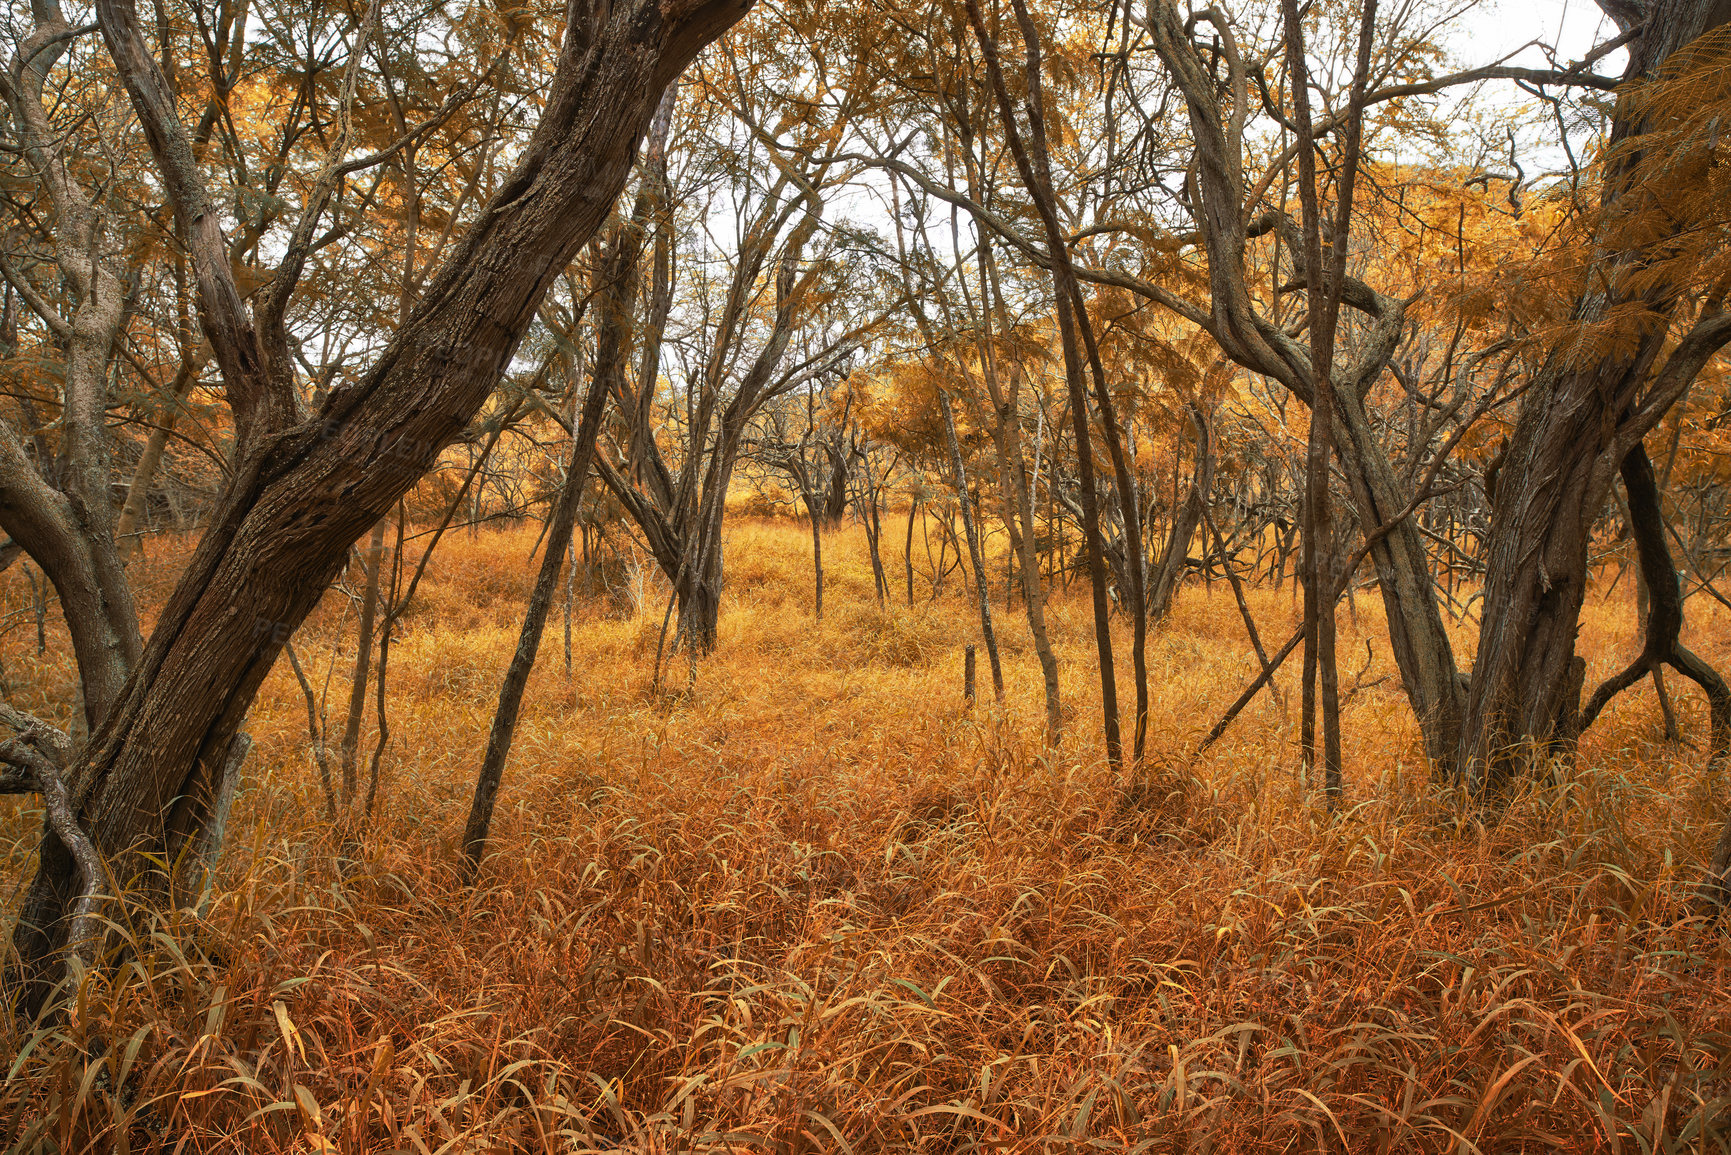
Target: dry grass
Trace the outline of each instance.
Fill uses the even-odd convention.
[[[1128,787],[1109,778],[1094,743],[1086,604],[1079,588],[1053,612],[1075,718],[1063,749],[1041,749],[1038,669],[1017,612],[999,612],[1011,695],[1004,715],[960,704],[960,648],[977,635],[957,586],[936,604],[877,611],[860,537],[828,540],[830,620],[812,623],[805,531],[796,524],[744,523],[729,539],[731,583],[718,656],[700,666],[691,696],[649,693],[661,602],[629,620],[583,617],[569,675],[551,627],[506,779],[493,854],[475,891],[457,886],[454,846],[528,579],[526,533],[459,535],[444,547],[392,659],[392,727],[380,817],[345,870],[341,835],[321,823],[299,692],[284,664],[268,680],[249,725],[256,739],[212,911],[156,921],[115,909],[128,941],[124,968],[81,978],[68,1019],[8,1030],[0,1122],[18,1148],[60,1151],[1184,1151],[1667,1152],[1723,1149],[1731,1108],[1725,936],[1687,913],[1691,880],[1710,847],[1716,809],[1696,751],[1664,745],[1650,688],[1613,708],[1563,788],[1517,799],[1488,831],[1429,796],[1396,680],[1366,687],[1347,708],[1349,810],[1331,821],[1296,780],[1286,714],[1265,698],[1201,761],[1187,753],[1253,669],[1229,592],[1190,589],[1149,650],[1155,685],[1151,771]],[[73,673],[57,632],[40,660],[26,614],[0,640],[7,692],[21,705],[67,718]],[[1621,660],[1634,630],[1627,587],[1591,612],[1582,638],[1599,674]],[[315,679],[353,643],[335,595],[296,641]],[[28,798],[3,804],[7,879],[23,886],[40,817]],[[1360,597],[1341,652],[1361,658],[1360,624],[1378,652],[1365,681],[1388,673],[1379,608]],[[1696,599],[1691,645],[1723,665],[1726,619]],[[1289,594],[1262,591],[1254,604],[1269,636],[1291,628]],[[161,599],[173,557],[143,564],[145,601]],[[1706,713],[1692,691],[1678,691],[1688,736],[1702,737]],[[16,572],[0,588],[7,611],[26,604]]]

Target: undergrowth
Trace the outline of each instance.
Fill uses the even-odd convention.
[[[1009,695],[994,709],[982,654],[981,705],[961,701],[961,651],[979,632],[960,586],[878,609],[861,536],[837,531],[826,543],[828,621],[814,623],[801,526],[752,522],[733,532],[719,649],[690,675],[682,656],[650,686],[665,590],[622,619],[605,596],[579,604],[570,670],[551,622],[505,781],[492,852],[474,889],[460,885],[455,844],[529,577],[530,531],[455,536],[442,548],[391,656],[391,731],[377,816],[324,823],[298,684],[279,662],[247,723],[256,740],[209,910],[160,913],[112,902],[114,963],[69,978],[56,1016],[5,1026],[0,1122],[15,1149],[55,1151],[671,1151],[1682,1152],[1731,1147],[1731,1046],[1725,933],[1691,904],[1720,810],[1699,750],[1664,744],[1650,689],[1613,706],[1561,782],[1505,799],[1490,816],[1433,795],[1382,636],[1379,608],[1363,598],[1343,616],[1342,654],[1372,652],[1346,708],[1348,805],[1332,817],[1297,774],[1282,702],[1263,698],[1203,758],[1195,742],[1255,670],[1229,590],[1189,587],[1149,648],[1155,702],[1147,767],[1119,781],[1102,764],[1085,592],[1059,593],[1051,613],[1071,716],[1063,745],[1043,748],[1039,672],[1018,607],[996,603]],[[74,704],[71,661],[53,624],[46,653],[15,620],[0,644],[8,700],[65,722]],[[337,712],[354,643],[348,601],[336,591],[295,642]],[[1581,646],[1604,671],[1624,661],[1634,610],[1615,596],[1589,611]],[[41,814],[27,797],[4,803],[9,908],[28,881]],[[1292,628],[1291,591],[1258,590],[1251,601],[1268,637]],[[140,563],[141,600],[159,605],[179,558],[171,549]],[[1724,663],[1723,620],[1695,602],[1692,647]],[[1705,706],[1679,695],[1686,738],[1704,738]],[[17,609],[28,590],[10,573],[0,594]]]

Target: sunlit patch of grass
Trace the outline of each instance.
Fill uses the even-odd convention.
[[[862,535],[851,529],[826,536],[826,622],[812,621],[809,531],[798,522],[745,522],[731,532],[721,644],[687,691],[684,656],[668,659],[665,694],[647,693],[665,601],[620,619],[601,601],[577,606],[570,671],[556,617],[532,681],[479,886],[459,886],[455,844],[529,577],[533,528],[450,538],[393,653],[382,806],[355,849],[321,820],[299,688],[285,667],[272,673],[247,724],[256,739],[211,911],[158,917],[114,905],[126,966],[82,976],[66,1021],[8,1026],[0,1117],[14,1146],[55,1151],[1372,1151],[1715,1151],[1731,1118],[1726,939],[1687,905],[1719,815],[1700,751],[1664,744],[1650,685],[1613,706],[1559,786],[1519,793],[1492,824],[1432,794],[1373,595],[1341,618],[1349,801],[1334,818],[1295,770],[1294,734],[1279,699],[1263,697],[1200,759],[1194,744],[1256,670],[1229,590],[1188,588],[1150,644],[1149,766],[1122,782],[1102,764],[1089,604],[1079,583],[1051,609],[1071,725],[1059,749],[1043,749],[1041,681],[1020,608],[992,589],[1009,693],[996,710],[982,651],[980,705],[961,701],[961,647],[979,640],[974,608],[955,574],[938,600],[877,607]],[[73,702],[63,633],[54,625],[49,654],[35,659],[33,629],[0,639],[12,699],[65,719]],[[338,715],[346,699],[353,617],[334,593],[295,641]],[[1622,662],[1634,620],[1620,597],[1590,610],[1582,635],[1595,675]],[[27,877],[41,815],[27,798],[1,802],[11,905]],[[1250,602],[1271,648],[1297,619],[1289,591],[1258,590]],[[1695,600],[1692,646],[1724,664],[1724,616]],[[1673,685],[1687,738],[1705,737],[1699,695]],[[1127,632],[1120,635],[1120,698],[1131,702]],[[148,558],[153,591],[167,588],[169,558]],[[19,605],[22,586],[7,574],[0,595]]]

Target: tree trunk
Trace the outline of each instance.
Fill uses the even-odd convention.
[[[1583,356],[1572,344],[1554,349],[1525,393],[1493,490],[1479,646],[1460,741],[1460,759],[1475,790],[1520,772],[1530,758],[1569,746],[1574,736],[1582,663],[1575,651],[1591,535],[1621,464],[1731,332],[1726,316],[1711,309],[1667,352],[1667,324],[1648,324],[1639,336],[1601,357]],[[1605,3],[1606,12],[1635,35],[1629,46],[1628,80],[1651,78],[1676,51],[1731,18],[1731,7],[1719,0],[1658,0],[1637,20],[1625,6]],[[1643,245],[1604,248],[1570,314],[1583,326],[1637,306],[1666,319],[1675,313],[1680,294],[1669,284],[1627,289],[1654,253]],[[1607,221],[1646,210],[1642,154],[1628,147],[1650,128],[1639,104],[1624,101],[1613,118],[1610,146],[1625,149],[1606,177],[1601,211]]]
[[[1197,437],[1197,452],[1191,487],[1184,501],[1174,516],[1164,556],[1154,576],[1149,595],[1149,617],[1156,621],[1166,618],[1187,565],[1190,541],[1200,527],[1213,485],[1215,452],[1208,418],[1196,404],[1188,406],[1189,416]]]
[[[1034,475],[1031,483],[1025,466],[1019,405],[1021,376],[1012,376],[1009,388],[1001,380],[990,334],[994,312],[1002,332],[1010,328],[990,244],[980,244],[976,256],[980,285],[979,313],[987,340],[980,342],[982,370],[994,411],[986,421],[996,449],[1004,523],[1012,545],[1005,563],[1010,571],[1019,572],[1030,633],[1042,671],[1046,716],[1046,742],[1051,746],[1058,744],[1063,722],[1058,666],[1046,622],[1046,596],[1040,583],[1033,490],[1037,485],[1044,428],[1042,406],[1036,433]],[[1006,579],[1006,609],[1010,601],[1010,575]]]
[[[1004,685],[990,602],[989,584],[985,568],[982,548],[971,508],[972,504],[964,464],[955,430],[953,414],[947,393],[940,390],[938,397],[956,484],[964,531],[974,572],[974,581],[983,638],[986,646],[992,676],[996,703],[1002,705],[1004,698]]]
[[[235,472],[119,700],[67,775],[80,818],[119,879],[151,878],[149,853],[170,860],[207,820],[206,785],[282,646],[339,572],[354,542],[427,472],[490,396],[555,276],[598,229],[630,173],[633,155],[664,88],[702,47],[739,19],[746,9],[734,0],[669,3],[623,0],[600,15],[578,9],[565,35],[543,115],[512,173],[430,284],[420,306],[358,382],[331,395],[318,418],[242,439]],[[58,838],[44,837],[39,867],[14,926],[14,947],[27,976],[40,980],[66,934],[65,917],[77,883],[73,859]],[[239,391],[235,365],[223,364],[225,384]],[[40,1004],[48,988],[36,982],[29,1003]]]
[[[1015,414],[1004,414],[995,424],[1005,525],[1011,537],[1012,565],[1020,580],[1031,636],[1042,671],[1046,716],[1046,737],[1049,745],[1056,745],[1062,729],[1062,706],[1058,667],[1046,620],[1046,597],[1040,579],[1032,498],[1024,472],[1019,428]]]
[[[1076,310],[1081,300],[1062,227],[1057,218],[1045,146],[1038,41],[1024,7],[1018,1],[1015,15],[1023,30],[1030,98],[1025,109],[1034,136],[1033,149],[1023,145],[1014,107],[999,61],[997,41],[989,31],[977,0],[968,0],[967,14],[988,67],[988,72],[1022,183],[1036,202],[1051,250],[1051,271],[1076,443],[1082,525],[1091,576],[1105,743],[1109,764],[1117,771],[1124,763],[1107,590],[1108,574],[1101,538],[1087,397],[1088,360],[1093,360],[1098,374],[1097,356],[1084,355],[1081,338],[1083,331]],[[1145,607],[1139,575],[1136,582],[1138,632],[1134,649],[1138,681],[1138,738],[1146,722],[1146,681],[1141,663]],[[1130,487],[1120,484],[1121,496],[1134,501]],[[1107,405],[1103,379],[1095,383]],[[1121,453],[1115,455],[1115,464],[1122,466]]]
[[[824,442],[825,450],[830,462],[829,478],[824,494],[822,514],[826,525],[839,526],[845,517],[848,501],[848,482],[852,455],[846,442],[838,435],[836,439]]]
[[[904,558],[907,605],[911,608],[914,603],[914,570],[911,554],[911,550],[914,534],[915,517],[920,508],[921,504],[917,496],[911,501],[907,517],[906,536],[904,546]]]
[[[382,519],[374,525],[370,540],[362,559],[365,583],[357,630],[357,647],[347,713],[339,747],[339,762],[342,805],[352,804],[357,787],[356,764],[359,737],[364,718],[373,644],[374,627],[377,614],[386,522]]]
[[[880,548],[882,531],[880,514],[881,504],[881,490],[872,474],[871,465],[867,459],[864,471],[866,490],[867,508],[864,522],[868,539],[869,560],[873,568],[875,597],[880,610],[887,605],[891,597]]]
[[[1434,771],[1445,777],[1455,768],[1465,704],[1465,679],[1458,669],[1439,605],[1429,559],[1418,524],[1409,516],[1373,544],[1369,556],[1377,574],[1377,585],[1384,604],[1391,651]],[[1376,439],[1365,408],[1353,391],[1335,389],[1333,448],[1345,474],[1358,523],[1369,534],[1410,505],[1409,487],[1399,479]],[[1293,543],[1290,531],[1280,560],[1283,570]]]
[[[53,221],[55,267],[74,303],[70,318],[49,320],[55,344],[64,348],[57,462],[41,473],[10,423],[0,423],[0,528],[33,559],[58,593],[78,666],[84,726],[92,730],[109,714],[140,657],[142,647],[131,591],[115,541],[115,513],[109,487],[111,466],[107,428],[110,370],[116,343],[128,316],[132,291],[103,254],[115,243],[106,226],[106,208],[93,203],[73,175],[53,112],[59,95],[44,91],[49,72],[68,49],[71,33],[57,4],[34,5],[37,26],[18,47],[20,55],[8,62],[7,104],[27,171],[34,171],[40,193],[36,211]]]
[[[579,423],[573,432],[572,448],[564,482],[549,521],[545,553],[525,612],[516,649],[503,682],[463,838],[467,877],[471,882],[482,864],[499,787],[520,711],[524,690],[534,665],[562,567],[566,566],[574,527],[603,414],[611,391],[609,373],[617,372],[624,349],[604,336]]]
[[[814,591],[814,618],[821,623],[823,617],[824,577],[822,547],[822,526],[827,513],[827,506],[820,507],[816,500],[816,495],[807,487],[803,494],[809,516],[813,545]]]
[[[717,643],[719,612],[719,585],[707,575],[688,575],[676,585],[677,625],[678,636],[699,655],[707,655],[713,652]]]
[[[1365,534],[1378,534],[1371,554],[1388,614],[1391,646],[1433,764],[1443,769],[1454,764],[1463,696],[1449,638],[1443,627],[1421,534],[1408,518],[1384,533],[1379,529],[1408,507],[1407,495],[1365,412],[1360,393],[1383,371],[1405,326],[1405,305],[1354,281],[1345,300],[1365,314],[1367,325],[1357,361],[1321,379],[1333,389],[1331,438]],[[1222,111],[1221,86],[1188,30],[1178,6],[1166,0],[1150,4],[1146,23],[1152,47],[1184,94],[1197,144],[1195,173],[1201,193],[1195,217],[1209,254],[1210,298],[1208,314],[1197,318],[1236,364],[1273,378],[1307,405],[1316,405],[1313,368],[1301,346],[1277,324],[1255,312],[1245,267],[1249,225],[1241,200],[1244,182],[1242,123]],[[1248,99],[1248,79],[1227,28],[1217,42],[1228,53],[1234,107],[1241,109]],[[1277,581],[1283,580],[1297,533],[1296,522],[1288,522],[1276,540]]]
[[[1731,689],[1710,665],[1682,645],[1680,638],[1684,615],[1682,591],[1666,539],[1661,497],[1652,465],[1643,445],[1638,445],[1625,459],[1620,470],[1628,499],[1629,526],[1636,545],[1640,577],[1649,593],[1651,606],[1646,617],[1642,651],[1631,664],[1599,686],[1575,720],[1571,718],[1567,736],[1572,740],[1592,724],[1614,696],[1668,664],[1701,686],[1709,700],[1711,744],[1710,767],[1718,768],[1731,754]]]

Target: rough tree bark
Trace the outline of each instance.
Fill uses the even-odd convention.
[[[1651,127],[1640,103],[1624,100],[1614,116],[1609,140],[1616,157],[1606,179],[1601,212],[1613,238],[1603,246],[1570,313],[1584,327],[1636,306],[1660,320],[1604,355],[1584,355],[1569,342],[1553,350],[1526,391],[1493,491],[1480,636],[1458,755],[1474,790],[1518,772],[1530,757],[1569,745],[1577,720],[1582,664],[1574,648],[1588,574],[1589,539],[1623,463],[1731,334],[1731,316],[1717,302],[1706,305],[1681,338],[1667,350],[1670,323],[1685,306],[1677,286],[1653,282],[1645,267],[1665,256],[1671,237],[1631,247],[1614,240],[1619,220],[1647,210],[1651,191],[1641,186],[1644,156],[1633,144]],[[1647,5],[1604,0],[1601,6],[1632,37],[1625,77],[1630,81],[1653,78],[1679,50],[1731,19],[1727,0],[1657,0]]]

